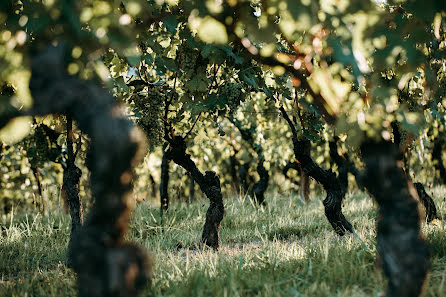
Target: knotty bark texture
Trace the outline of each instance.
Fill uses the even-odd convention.
[[[428,223],[433,221],[434,219],[438,219],[436,206],[432,198],[427,193],[422,183],[414,183],[415,188],[417,192],[420,201],[423,205],[426,213],[426,220]]]
[[[246,162],[244,163],[239,163],[238,172],[240,180],[241,190],[242,194],[249,193],[250,190],[251,192],[251,186],[254,182],[252,177],[249,173],[250,162]]]
[[[66,165],[63,172],[63,182],[62,189],[68,206],[71,219],[71,230],[68,248],[67,262],[68,266],[71,266],[73,261],[73,245],[76,240],[77,235],[83,223],[83,210],[81,200],[79,195],[80,181],[83,172],[75,165],[75,161],[77,153],[74,152],[73,143],[72,118],[68,115],[66,116],[67,148],[67,154]]]
[[[407,179],[402,167],[402,163],[399,159],[399,150],[395,144],[389,142],[363,143],[362,152],[366,167],[363,177],[363,183],[379,205],[379,214],[377,235],[378,249],[384,272],[389,282],[386,297],[398,297],[402,296],[415,297],[422,293],[429,267],[428,246],[423,237],[420,228],[420,216],[417,205],[415,189]]]
[[[309,197],[310,191],[310,180],[308,175],[305,171],[301,170],[300,171],[300,182],[301,192],[300,190],[301,195],[301,199],[306,203],[310,201]],[[309,140],[305,139],[304,142],[303,152],[311,158],[311,144]],[[299,166],[300,168],[300,163]]]
[[[305,140],[298,137],[295,127],[282,106],[280,110],[284,118],[287,122],[292,132],[293,149],[295,157],[299,162],[303,171],[322,185],[327,194],[327,195],[323,202],[325,209],[325,215],[336,233],[341,236],[345,235],[346,231],[353,232],[353,227],[349,221],[345,217],[342,212],[342,200],[345,195],[345,191],[342,187],[338,178],[331,170],[325,170],[320,167],[313,161],[309,155],[304,152],[304,145]]]
[[[135,296],[150,278],[150,261],[144,250],[130,243],[125,243],[124,238],[128,225],[130,213],[130,199],[131,183],[133,175],[132,168],[139,148],[140,140],[132,124],[122,113],[109,93],[93,81],[84,81],[67,74],[64,60],[65,52],[62,46],[49,47],[33,58],[30,88],[34,101],[32,113],[36,115],[43,115],[53,113],[65,113],[74,119],[81,130],[89,135],[91,142],[87,165],[91,172],[91,185],[95,202],[84,225],[80,229],[70,248],[70,252],[73,256],[72,265],[77,274],[79,293],[80,297],[127,296]]]
[[[219,178],[214,171],[207,171],[203,175],[194,162],[186,152],[186,143],[183,137],[179,136],[175,136],[170,142],[169,150],[167,151],[169,159],[173,160],[176,164],[184,168],[192,177],[209,200],[210,204],[206,214],[206,219],[203,230],[201,241],[201,243],[211,247],[216,250],[220,248],[221,244],[219,233],[220,231],[220,225],[224,215],[224,208],[220,183]]]
[[[150,173],[149,172],[149,177],[151,185],[151,193],[152,197],[154,197],[158,198],[159,194],[159,186],[157,186],[157,184],[152,174]]]
[[[163,144],[163,154],[161,166],[161,171],[160,192],[160,200],[161,204],[160,209],[161,214],[166,211],[168,210],[169,204],[168,186],[169,184],[169,164],[170,160],[169,160],[167,152],[165,150],[167,149],[168,143]]]
[[[258,164],[256,168],[257,172],[259,175],[259,180],[251,187],[245,185],[245,190],[247,190],[250,197],[255,200],[258,204],[262,205],[266,205],[265,197],[265,193],[268,187],[269,179],[269,172],[265,169],[264,165],[264,161],[263,148],[260,144],[255,143],[253,135],[254,131],[251,129],[244,128],[240,122],[234,117],[229,117],[229,119],[233,124],[239,131],[243,140],[247,142],[252,148],[256,152],[258,160]],[[247,173],[249,169],[249,163],[246,169]],[[240,178],[246,182],[247,178]]]
[[[338,153],[337,146],[339,139],[338,137],[334,137],[334,139],[329,142],[329,151],[331,160],[334,161],[338,168],[338,176],[342,189],[346,193],[348,189],[348,173],[351,173],[355,178],[357,186],[360,190],[364,190],[364,187],[361,182],[360,173],[356,167],[353,161],[348,158],[348,156],[342,155],[342,156]]]
[[[398,160],[402,162],[402,167],[408,181],[413,182],[413,181],[409,173],[410,171],[410,152],[409,145],[413,142],[412,137],[406,137],[409,139],[404,139],[404,142],[400,130],[400,125],[396,122],[392,122],[392,129],[394,137],[394,144],[399,148]],[[437,212],[436,208],[435,203],[431,197],[426,192],[423,184],[418,182],[414,184],[417,194],[416,196],[423,207],[425,212],[426,220],[429,223],[437,218]]]
[[[240,189],[240,186],[238,174],[238,167],[240,166],[240,162],[237,159],[236,155],[238,151],[234,148],[234,152],[229,158],[229,162],[231,181],[231,187],[234,192],[239,193]]]
[[[266,205],[265,197],[265,193],[268,187],[269,177],[269,172],[265,169],[264,164],[264,160],[263,155],[260,159],[256,168],[260,178],[259,179],[254,185],[250,194],[251,198],[252,196],[258,204],[262,205]]]

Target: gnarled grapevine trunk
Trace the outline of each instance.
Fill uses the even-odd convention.
[[[154,197],[158,197],[159,195],[159,186],[157,186],[157,184],[152,174],[149,173],[149,177],[151,185],[151,196]]]
[[[168,210],[169,202],[168,190],[169,178],[169,163],[170,161],[165,150],[167,149],[168,143],[163,144],[163,154],[161,166],[161,172],[160,193],[160,200],[161,204],[160,209],[161,214],[166,211]]]
[[[300,186],[301,190],[300,190],[302,202],[303,200],[306,204],[310,201],[309,197],[310,189],[310,180],[308,175],[304,170],[300,170]],[[311,159],[311,144],[309,140],[305,140],[303,150],[304,154],[308,155]],[[298,164],[300,168],[300,166],[302,165]]]
[[[95,202],[84,225],[79,231],[70,248],[73,269],[77,272],[79,293],[80,297],[127,296],[134,296],[146,283],[150,276],[150,261],[145,252],[136,246],[125,242],[123,238],[128,226],[130,208],[129,204],[134,161],[139,145],[139,139],[130,121],[126,119],[114,102],[113,97],[96,83],[91,81],[83,81],[66,73],[66,65],[63,58],[65,53],[62,46],[48,48],[33,59],[30,87],[34,99],[33,114],[38,115],[53,113],[64,113],[75,119],[81,130],[87,133],[91,139],[89,155],[87,164],[91,172],[91,184]]]
[[[348,188],[348,173],[351,173],[355,178],[357,185],[360,190],[364,190],[364,186],[361,184],[361,180],[359,171],[356,167],[353,161],[348,158],[348,156],[342,156],[338,154],[337,147],[338,137],[335,137],[334,140],[329,142],[329,149],[330,157],[335,163],[338,166],[339,180],[344,191],[347,192]]]
[[[215,249],[219,249],[221,244],[219,234],[221,221],[222,221],[224,213],[224,208],[220,183],[219,178],[214,171],[206,171],[204,175],[199,171],[194,162],[186,152],[186,144],[185,139],[179,136],[175,136],[170,142],[170,146],[168,152],[168,157],[178,165],[184,168],[190,174],[209,200],[210,204],[206,214],[206,219],[202,234],[201,243],[209,246]]]
[[[345,217],[342,212],[342,201],[345,195],[345,192],[335,174],[330,170],[325,170],[318,166],[304,150],[305,140],[298,138],[297,132],[292,122],[282,106],[280,110],[284,118],[287,122],[292,132],[293,149],[295,157],[299,162],[303,171],[322,185],[327,194],[327,195],[323,202],[325,209],[325,214],[332,227],[338,235],[343,236],[346,231],[353,232],[353,227]]]
[[[238,168],[240,167],[240,163],[237,158],[238,149],[236,147],[231,141],[227,141],[228,144],[232,147],[233,151],[229,158],[229,173],[231,177],[231,185],[232,191],[236,192],[234,193],[239,193],[241,189],[240,187],[240,183],[238,173]]]
[[[378,203],[379,207],[378,232],[377,237],[379,254],[382,260],[383,270],[389,281],[389,285],[386,293],[386,297],[395,297],[399,296],[412,297],[421,295],[429,267],[428,247],[420,232],[420,216],[418,212],[415,189],[408,180],[401,166],[401,162],[398,162],[399,156],[398,148],[394,144],[386,142],[379,143],[367,143],[362,146],[362,152],[366,168],[363,179],[363,183]]]
[[[263,163],[264,163],[263,157],[262,159],[261,157],[257,166],[257,171],[259,175],[260,178],[253,186],[251,195],[259,205],[266,205],[265,197],[265,193],[267,189],[269,180],[269,173],[265,168]]]
[[[236,157],[236,152],[234,152],[234,154],[230,156],[229,160],[230,164],[230,166],[231,184],[232,190],[237,193],[240,191],[240,187],[238,174],[237,173],[237,169],[240,165],[240,164]]]
[[[269,177],[269,172],[265,169],[264,164],[264,160],[263,149],[261,145],[255,143],[251,129],[247,129],[243,127],[241,123],[235,118],[231,116],[229,119],[239,131],[243,140],[247,142],[255,151],[258,157],[257,173],[259,174],[259,179],[251,188],[247,183],[247,177],[243,178],[241,173],[241,180],[245,183],[244,187],[245,192],[247,190],[251,198],[255,200],[258,204],[262,205],[266,205],[265,198],[265,193],[268,187]],[[249,170],[249,164],[246,163],[241,166],[246,166],[248,167],[244,168],[247,174]]]
[[[433,200],[427,193],[422,183],[414,183],[417,193],[421,203],[422,203],[426,212],[426,220],[428,223],[438,218],[437,214],[437,210],[435,204]]]
[[[244,194],[250,191],[251,189],[250,185],[252,184],[252,178],[249,172],[250,163],[248,162],[244,162],[246,163],[239,163],[238,172],[240,178],[241,192]]]
[[[82,175],[82,171],[75,165],[76,156],[78,151],[74,152],[73,143],[72,120],[68,114],[66,117],[67,139],[67,155],[66,166],[64,167],[63,178],[63,184],[62,189],[68,206],[71,219],[71,230],[68,248],[67,264],[71,267],[73,259],[73,245],[76,240],[76,237],[83,223],[83,212],[81,200],[79,195],[80,183],[80,179]]]
[[[398,159],[402,162],[403,166],[403,170],[405,174],[407,179],[412,183],[412,179],[409,174],[410,168],[410,151],[408,145],[412,141],[410,137],[408,141],[404,141],[407,143],[403,143],[399,125],[397,122],[392,122],[392,126],[394,138],[394,142],[399,149]],[[433,200],[426,192],[423,185],[418,182],[414,184],[417,194],[418,200],[424,208],[426,216],[426,219],[428,223],[437,218],[437,212],[435,204]]]

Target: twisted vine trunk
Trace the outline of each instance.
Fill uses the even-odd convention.
[[[230,156],[229,160],[230,166],[231,184],[232,190],[237,193],[239,193],[240,189],[240,185],[239,178],[237,173],[237,169],[240,165],[240,162],[237,160],[236,155],[237,152],[234,152],[234,154]]]
[[[152,197],[154,197],[158,198],[158,194],[159,190],[158,192],[159,187],[158,187],[156,182],[152,174],[149,174],[149,178],[151,183],[151,193]]]
[[[244,164],[239,163],[238,172],[240,178],[240,182],[242,194],[244,194],[249,193],[249,192],[251,189],[250,184],[252,184],[252,178],[249,172],[250,163],[248,162],[242,163]]]
[[[248,192],[251,198],[255,200],[258,204],[262,205],[266,205],[265,197],[265,193],[268,187],[269,177],[269,172],[265,169],[264,164],[263,146],[255,143],[252,129],[248,129],[244,128],[240,122],[236,118],[228,117],[231,122],[239,131],[243,140],[247,142],[254,150],[258,156],[258,164],[256,170],[259,175],[259,179],[251,188],[247,183],[247,177],[249,170],[249,163],[246,163],[240,166],[239,164],[239,169],[245,166],[244,171],[247,174],[243,176],[240,173],[241,179],[245,183],[244,187]]]
[[[221,244],[220,236],[219,235],[221,223],[224,215],[224,208],[220,183],[219,178],[214,171],[207,171],[203,175],[196,166],[194,162],[186,152],[187,145],[183,137],[175,136],[170,142],[170,146],[168,152],[168,157],[178,165],[184,168],[192,177],[209,200],[210,204],[206,214],[206,219],[203,230],[201,241],[201,243],[206,245],[216,250],[220,248]]]
[[[135,296],[150,278],[150,260],[142,249],[123,240],[127,229],[130,215],[130,195],[133,173],[132,169],[139,146],[140,141],[131,123],[115,104],[112,96],[93,81],[83,81],[66,73],[66,65],[64,61],[65,51],[62,46],[48,48],[33,58],[30,88],[34,101],[32,113],[36,115],[43,115],[53,113],[64,113],[72,117],[78,124],[81,130],[90,136],[91,142],[87,165],[91,172],[91,185],[95,202],[84,225],[80,229],[70,248],[70,252],[73,256],[72,266],[77,276],[80,297],[127,296]]]
[[[306,203],[310,201],[309,197],[310,189],[310,180],[308,175],[305,171],[301,170],[300,171],[300,184],[301,192],[300,190],[301,195],[301,199]],[[309,140],[305,140],[303,149],[304,153],[305,154],[311,157],[311,144]],[[300,168],[300,166],[302,165],[298,164]]]
[[[398,158],[403,164],[403,170],[405,174],[407,179],[412,183],[412,179],[409,174],[410,168],[410,151],[406,139],[406,145],[402,141],[402,137],[401,137],[399,124],[396,122],[392,122],[392,127],[394,138],[394,144],[398,147],[399,151]],[[424,208],[426,220],[429,223],[437,218],[437,212],[436,208],[435,203],[431,197],[427,193],[422,183],[418,182],[414,184],[417,194],[416,196],[421,204]]]
[[[394,144],[386,142],[366,143],[362,145],[362,152],[366,168],[363,179],[363,183],[379,205],[378,233],[377,237],[379,254],[382,260],[382,267],[389,281],[386,297],[397,297],[401,296],[414,297],[418,296],[422,293],[429,266],[428,246],[421,233],[420,226],[420,216],[418,212],[415,189],[408,180],[400,162],[398,148]]]
[[[31,167],[31,170],[36,181],[38,193],[38,201],[35,200],[35,198],[33,198],[34,200],[33,201],[34,207],[38,208],[40,211],[40,208],[41,204],[44,208],[43,197],[43,189],[41,181],[40,173],[37,167],[33,166],[29,166]]]
[[[335,140],[329,142],[329,148],[330,158],[334,161],[338,168],[338,179],[344,196],[347,192],[348,188],[348,172],[347,163],[345,159],[341,156],[339,154],[337,150],[337,141]]]
[[[160,213],[163,214],[163,212],[167,211],[169,206],[168,186],[169,184],[169,164],[170,160],[169,160],[167,152],[165,151],[169,143],[165,143],[163,146],[163,154],[161,166],[161,171],[160,192],[160,202],[161,204],[160,209]]]
[[[81,200],[79,195],[80,183],[80,179],[82,175],[82,171],[75,165],[75,154],[73,150],[73,143],[72,120],[68,114],[66,117],[67,125],[67,145],[68,157],[66,161],[66,167],[64,167],[62,189],[66,199],[71,219],[71,230],[68,248],[67,262],[68,266],[72,265],[74,256],[73,253],[73,245],[76,240],[77,235],[83,223],[83,210]]]
[[[283,107],[279,107],[282,115],[287,122],[292,132],[293,150],[295,157],[299,162],[303,171],[322,185],[327,194],[327,195],[323,202],[325,210],[325,214],[329,222],[337,234],[341,236],[345,235],[346,231],[353,232],[353,227],[349,221],[345,217],[342,212],[342,201],[345,195],[345,191],[342,187],[340,182],[336,175],[330,170],[324,170],[315,163],[309,155],[305,153],[304,148],[306,140],[298,138],[297,132],[294,125],[288,116]]]
[[[360,173],[356,167],[353,161],[348,158],[348,156],[342,156],[338,154],[337,147],[338,137],[335,137],[334,140],[329,142],[329,149],[330,157],[335,163],[338,167],[339,179],[341,186],[346,193],[348,189],[348,173],[351,173],[355,178],[357,185],[360,190],[364,190],[364,187],[361,182]]]
[[[265,197],[265,193],[267,189],[269,180],[269,172],[265,169],[264,165],[264,161],[261,157],[257,166],[257,171],[259,175],[260,178],[254,185],[251,192],[251,197],[253,197],[258,204],[262,205],[266,205]]]
[[[423,185],[424,184],[418,183],[414,183],[415,188],[417,192],[420,201],[423,205],[426,213],[426,221],[429,223],[433,221],[434,219],[438,219],[436,206],[431,196],[427,194]]]

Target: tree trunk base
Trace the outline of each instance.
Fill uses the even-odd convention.
[[[95,82],[81,79],[68,75],[65,59],[67,52],[63,46],[49,46],[41,53],[33,57],[32,76],[29,85],[34,101],[32,115],[44,115],[54,113],[64,113],[75,119],[81,130],[90,136],[91,141],[87,165],[91,173],[91,187],[95,202],[86,223],[75,236],[70,249],[73,256],[72,267],[77,274],[79,293],[79,297],[125,297],[136,296],[150,278],[151,268],[149,258],[144,250],[124,242],[124,236],[127,230],[130,217],[130,206],[133,166],[137,160],[137,156],[141,157],[139,146],[141,142],[131,123],[120,110],[112,96]]]
[[[71,230],[69,242],[68,246],[67,263],[68,266],[71,267],[74,256],[72,246],[73,248],[73,243],[77,240],[76,236],[82,226],[83,222],[83,210],[81,201],[79,195],[79,191],[80,179],[82,174],[81,170],[73,163],[69,162],[68,161],[67,166],[64,170],[63,183],[63,190],[66,201],[69,209],[71,220]]]
[[[169,158],[189,172],[192,177],[209,200],[210,204],[206,214],[206,218],[200,243],[208,246],[216,250],[220,248],[221,243],[219,234],[221,222],[224,215],[224,207],[219,177],[212,171],[206,171],[204,175],[199,171],[194,162],[186,152],[187,145],[183,137],[176,136],[171,140],[169,149],[167,153]]]
[[[421,203],[424,207],[426,216],[426,221],[429,223],[435,219],[438,219],[436,205],[435,207],[435,203],[433,200],[427,193],[422,183],[414,183],[414,185]]]
[[[398,150],[395,144],[382,142],[364,144],[362,148],[366,169],[363,179],[364,184],[379,205],[379,214],[377,240],[379,254],[382,260],[382,266],[389,283],[386,297],[395,297],[399,296],[416,297],[421,296],[429,267],[429,261],[428,246],[421,233],[420,226],[420,216],[418,212],[418,205],[415,199],[416,195],[415,189],[409,183],[398,159]]]
[[[343,236],[347,231],[353,234],[354,230],[353,227],[349,221],[345,217],[342,212],[342,199],[344,196],[342,191],[335,191],[327,190],[327,196],[323,202],[325,210],[325,214],[329,222],[335,231],[339,236]]]

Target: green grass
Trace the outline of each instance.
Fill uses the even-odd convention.
[[[144,292],[145,296],[378,296],[384,291],[385,281],[376,261],[375,236],[375,223],[376,209],[371,199],[360,191],[346,195],[344,213],[351,221],[361,239],[350,234],[342,238],[336,236],[323,214],[323,207],[320,197],[314,197],[309,205],[303,205],[297,196],[269,196],[267,208],[256,208],[249,199],[237,198],[225,198],[226,212],[221,231],[222,249],[217,252],[207,250],[198,252],[196,245],[200,238],[206,210],[208,204],[206,200],[200,200],[190,205],[174,202],[161,223],[158,207],[147,203],[139,204],[134,213],[128,238],[145,247],[154,259],[154,279]],[[69,217],[61,210],[55,210],[49,216],[35,215],[23,215],[5,216],[1,219],[0,252],[0,296],[76,296],[75,274],[64,266],[64,262],[69,233]],[[446,231],[443,224],[432,226],[423,225],[423,231],[431,244],[432,267],[425,296],[446,296]],[[445,208],[446,188],[433,188],[434,199],[441,214]]]

